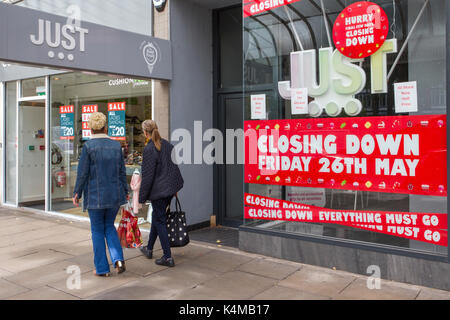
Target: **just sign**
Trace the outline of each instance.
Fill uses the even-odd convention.
[[[57,52],[53,51],[52,48],[57,48],[61,47],[67,51],[71,51],[75,50],[78,42],[80,52],[85,52],[85,38],[89,31],[89,30],[75,25],[69,24],[54,23],[48,20],[38,19],[37,34],[30,34],[30,41],[35,45],[40,46],[46,44],[50,49],[48,52],[48,58],[57,58],[61,60],[65,59],[66,55],[63,51]],[[74,61],[74,54],[70,53],[66,57],[70,61]]]
[[[354,97],[366,86],[366,74],[363,68],[358,64],[365,59],[351,59],[341,54],[336,48],[333,52],[333,48],[320,48],[319,53],[319,67],[320,83],[317,82],[316,71],[316,50],[309,50],[292,52],[290,56],[291,62],[291,81],[282,81],[277,84],[281,97],[287,100],[291,100],[296,89],[307,88],[308,96],[314,99],[308,103],[308,114],[313,117],[319,117],[325,111],[327,115],[335,117],[341,114],[343,109],[348,116],[356,116],[362,111],[362,103]],[[387,93],[387,64],[386,55],[397,52],[397,39],[391,39],[386,41],[378,51],[370,56],[371,75],[371,93]]]

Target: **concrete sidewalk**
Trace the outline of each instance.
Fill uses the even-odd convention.
[[[247,253],[232,248],[220,247],[195,241],[183,248],[174,248],[173,253],[176,264],[176,268],[168,268],[155,265],[154,260],[148,260],[135,249],[124,249],[127,271],[119,275],[115,274],[110,278],[102,278],[93,275],[93,258],[89,224],[66,220],[56,217],[4,208],[0,208],[0,299],[189,299],[338,299],[450,299],[450,292],[388,281],[381,281],[381,289],[369,290],[366,285],[367,277],[350,273],[285,261]],[[67,270],[77,270],[81,273],[79,290],[75,285],[73,274],[68,273]],[[158,243],[154,257],[159,258],[162,254]]]

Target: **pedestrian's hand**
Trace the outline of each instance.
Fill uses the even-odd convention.
[[[74,194],[76,195],[72,198],[74,206],[79,207],[79,201],[78,194]]]

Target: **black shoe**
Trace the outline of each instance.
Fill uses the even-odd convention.
[[[148,259],[152,259],[152,250],[148,250],[147,246],[143,246],[145,247],[141,247],[140,250]]]
[[[159,265],[170,267],[174,267],[175,266],[174,259],[172,258],[168,258],[167,260],[164,256],[159,259],[155,260],[155,262],[158,266]]]

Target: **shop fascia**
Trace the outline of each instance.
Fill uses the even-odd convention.
[[[291,101],[294,90],[303,88],[307,88],[308,96],[315,99],[308,104],[309,116],[318,117],[325,111],[327,115],[335,117],[341,114],[343,109],[348,116],[357,116],[362,110],[362,103],[354,96],[362,91],[366,84],[366,73],[361,66],[364,59],[351,59],[344,56],[336,49],[330,47],[319,49],[319,64],[320,84],[317,83],[316,72],[316,50],[308,50],[292,52],[290,56],[291,70],[291,81],[282,81],[277,84],[281,97]],[[387,54],[397,53],[397,39],[391,39],[386,41],[377,52],[370,56],[371,94],[387,93]]]

